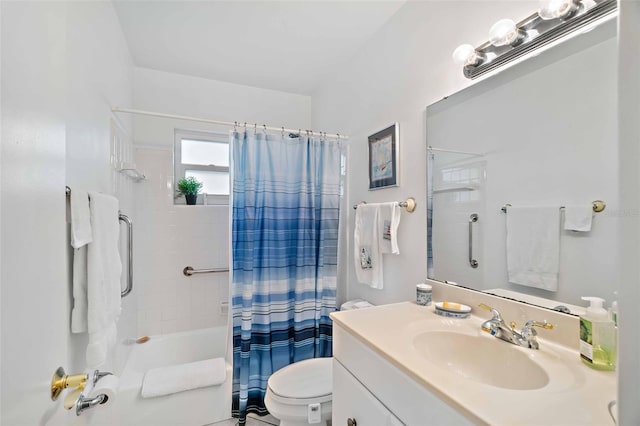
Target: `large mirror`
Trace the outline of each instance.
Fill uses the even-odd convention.
[[[618,208],[617,100],[616,95],[617,61],[616,22],[612,19],[590,31],[578,35],[426,108],[428,167],[428,273],[430,278],[559,310],[568,308],[571,313],[579,314],[584,303],[580,296],[598,296],[607,300],[607,305],[614,300],[618,277],[618,220],[623,213]],[[535,282],[516,285],[517,256],[530,256],[521,262],[526,270],[532,252],[527,246],[549,236],[540,230],[536,211],[547,211],[550,206],[558,209],[557,250],[556,280],[553,284]],[[564,230],[572,220],[591,220],[590,231]],[[589,218],[583,214],[594,200],[603,200],[607,208]],[[545,250],[534,261],[537,265],[550,261],[543,258],[554,250]],[[535,213],[531,221],[522,223],[527,211]]]

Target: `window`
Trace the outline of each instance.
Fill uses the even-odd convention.
[[[228,204],[230,183],[229,172],[229,148],[228,135],[224,133],[213,133],[176,130],[175,135],[174,164],[174,182],[178,182],[183,177],[194,177],[204,183],[197,204]],[[185,198],[177,195],[174,199],[176,204],[185,204]]]

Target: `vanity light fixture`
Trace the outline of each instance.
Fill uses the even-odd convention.
[[[584,28],[604,18],[614,16],[618,9],[617,0],[542,0],[539,10],[517,23],[509,19],[503,19],[497,22],[491,27],[488,41],[477,47],[465,43],[454,50],[453,55],[454,61],[463,66],[463,73],[466,78],[473,79],[492,71],[563,37],[570,33]]]
[[[542,0],[540,3],[540,7],[538,10],[538,14],[543,20],[562,19],[567,19],[573,16],[579,9],[581,4],[579,0]]]
[[[454,62],[460,65],[477,65],[481,63],[486,59],[486,55],[478,53],[473,46],[469,44],[462,44],[455,49],[452,55]]]
[[[492,26],[489,32],[489,41],[492,45],[497,47],[510,45],[515,46],[521,43],[525,39],[526,34],[523,30],[518,28],[513,20],[509,19],[501,19]]]

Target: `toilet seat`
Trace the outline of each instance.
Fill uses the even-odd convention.
[[[318,358],[301,361],[289,365],[271,375],[268,381],[268,386],[273,400],[284,404],[295,405],[306,405],[312,403],[320,403],[332,401],[332,357],[327,358]]]

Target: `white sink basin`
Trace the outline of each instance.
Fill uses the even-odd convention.
[[[498,339],[452,332],[435,331],[419,334],[414,338],[413,345],[418,353],[433,363],[471,380],[500,388],[518,390],[532,390],[541,388],[549,384],[549,376],[539,365],[530,358],[526,351],[534,351],[530,349],[523,349]]]

